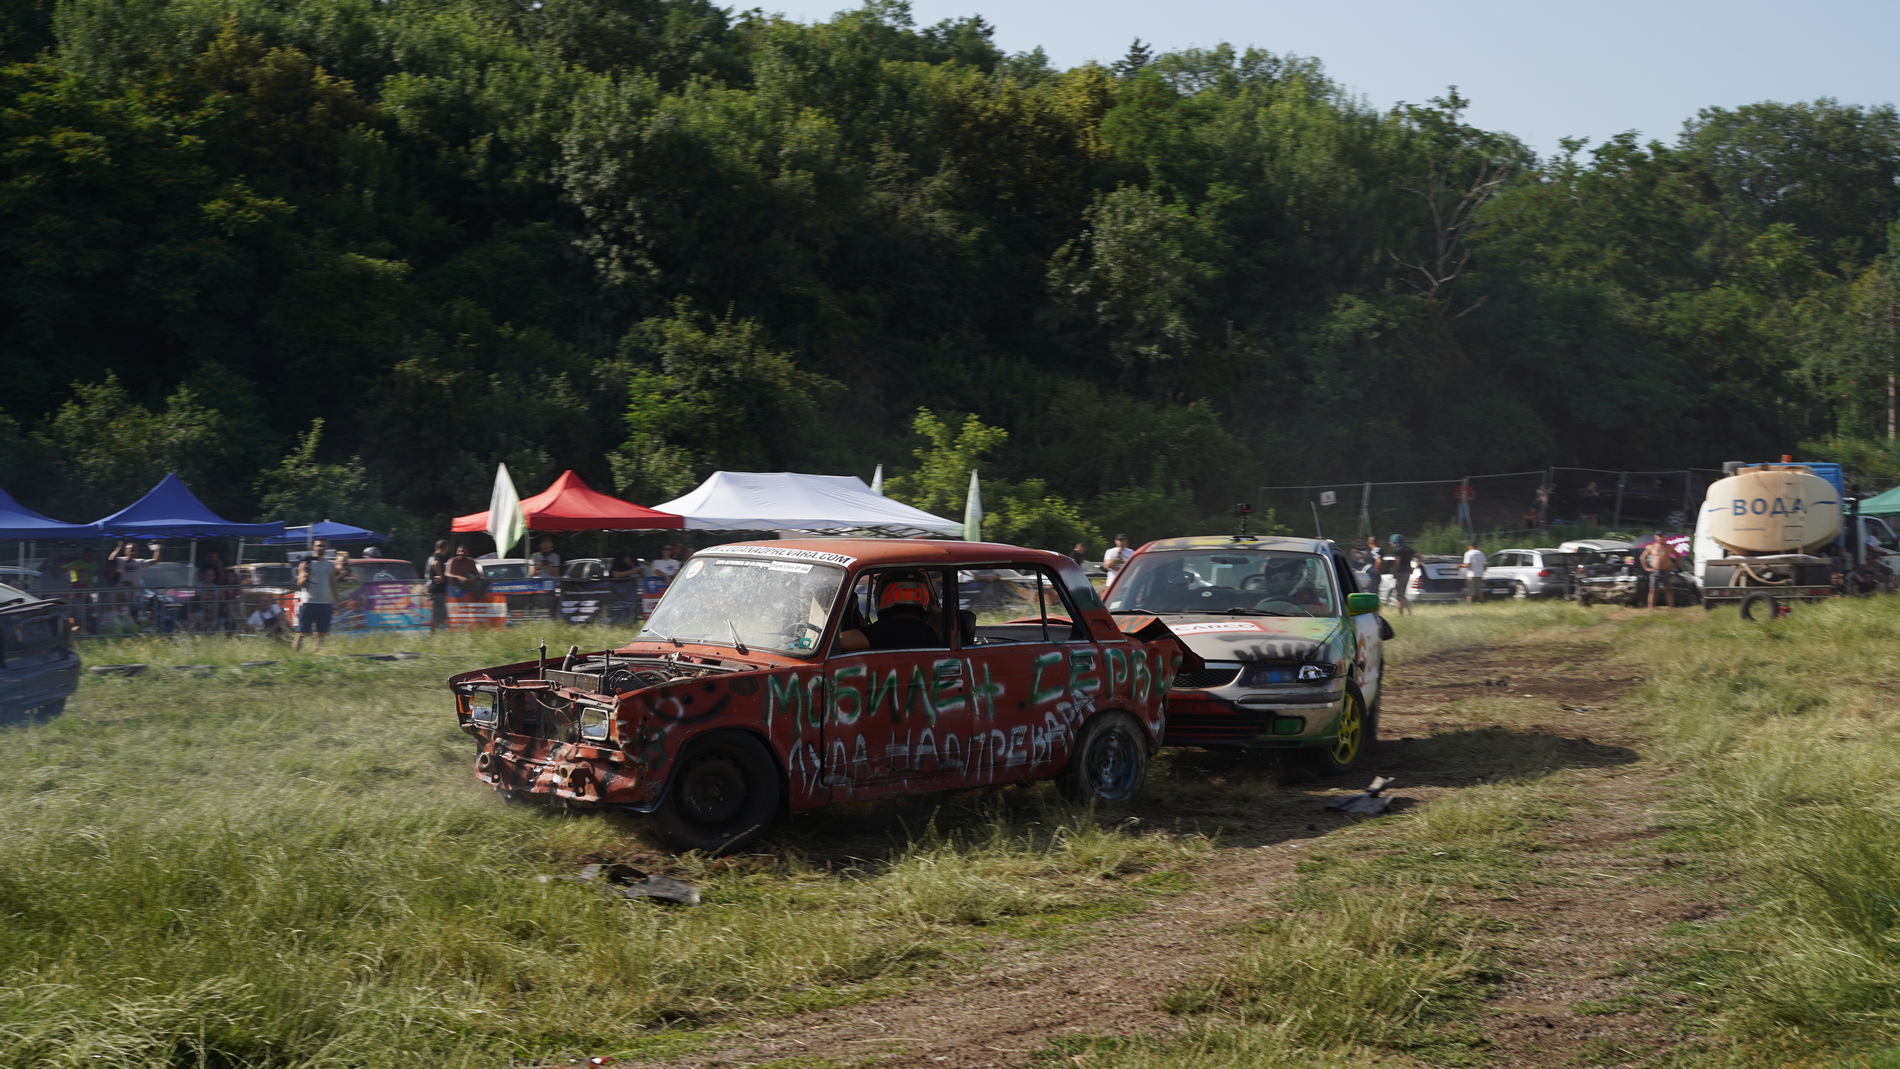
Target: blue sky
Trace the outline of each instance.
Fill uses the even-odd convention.
[[[1162,50],[1230,42],[1320,58],[1331,75],[1381,108],[1400,100],[1422,101],[1455,84],[1472,103],[1470,122],[1515,134],[1544,154],[1566,135],[1600,140],[1628,128],[1670,142],[1700,107],[1833,97],[1847,103],[1880,104],[1900,101],[1900,0],[1815,0],[1769,3],[1758,0],[1600,0],[1591,4],[1493,0],[1332,0],[1174,0],[1165,4],[1112,0],[912,0],[918,25],[979,13],[997,27],[996,42],[1011,52],[1042,46],[1057,66],[1119,58],[1136,36]],[[855,4],[831,0],[797,0],[758,5],[803,20],[823,19]]]

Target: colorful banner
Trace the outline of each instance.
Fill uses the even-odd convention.
[[[451,582],[447,588],[448,629],[454,631],[505,629],[508,620],[506,595],[494,592],[491,587],[466,587]]]

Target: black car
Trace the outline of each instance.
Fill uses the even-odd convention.
[[[31,715],[50,716],[63,710],[66,699],[78,688],[80,660],[72,645],[65,603],[58,599],[46,599],[8,585],[0,584],[0,721]]]

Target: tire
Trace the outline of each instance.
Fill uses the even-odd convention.
[[[679,851],[695,850],[711,854],[727,854],[744,848],[761,836],[777,814],[782,787],[777,764],[769,751],[756,737],[741,731],[715,731],[690,741],[685,747],[667,783],[665,798],[654,814],[655,829],[666,844]]]
[[[1057,777],[1059,789],[1066,798],[1079,804],[1123,805],[1138,797],[1145,782],[1149,752],[1149,737],[1137,721],[1126,712],[1108,711],[1089,719],[1079,732],[1071,759]]]
[[[1755,592],[1746,596],[1740,604],[1740,614],[1742,619],[1751,621],[1756,619],[1756,609],[1766,609],[1765,619],[1773,621],[1779,614],[1779,602],[1773,595],[1763,592]]]
[[[1378,708],[1368,708],[1362,693],[1356,685],[1348,683],[1342,703],[1339,724],[1340,732],[1332,744],[1308,749],[1308,755],[1317,772],[1323,775],[1335,775],[1349,773],[1362,762],[1376,740]]]
[[[1524,582],[1519,581],[1512,584],[1512,597],[1517,600],[1527,600],[1532,596]]]

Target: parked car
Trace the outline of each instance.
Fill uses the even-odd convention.
[[[67,698],[78,688],[80,658],[72,646],[72,634],[63,600],[44,598],[14,586],[0,584],[0,721],[25,716],[52,716],[62,711]]]
[[[1421,555],[1418,559],[1418,566],[1411,576],[1407,597],[1411,603],[1462,603],[1466,596],[1466,575],[1461,569],[1462,557],[1443,555]],[[1488,566],[1483,589],[1488,600],[1513,596],[1512,579],[1499,575],[1492,575]],[[1396,576],[1388,573],[1381,576],[1381,600],[1387,602],[1394,600],[1396,592]]]
[[[1492,554],[1486,572],[1487,586],[1493,577],[1510,579],[1510,595],[1516,599],[1569,596],[1575,569],[1580,565],[1594,561],[1594,554],[1548,548],[1505,550]]]
[[[1125,803],[1141,790],[1149,757],[1161,742],[1169,678],[1202,667],[1157,618],[1137,615],[1131,635],[1109,615],[1080,569],[1058,554],[995,544],[899,539],[809,539],[719,545],[687,560],[636,640],[621,648],[473,670],[450,678],[459,726],[476,739],[476,775],[502,792],[652,813],[657,832],[675,848],[729,852],[753,842],[779,814],[847,801],[1051,778],[1082,802]],[[1033,577],[1031,613],[1015,600],[982,614],[962,603],[996,569]]]
[[[1603,557],[1612,558],[1631,555],[1636,550],[1632,542],[1618,539],[1581,539],[1562,542],[1559,547],[1559,551],[1570,552],[1585,551],[1595,553]]]
[[[1208,536],[1166,539],[1144,545],[1125,566],[1108,596],[1108,606],[1126,630],[1144,615],[1156,618],[1205,662],[1174,677],[1165,737],[1168,745],[1298,750],[1327,772],[1346,772],[1357,766],[1376,739],[1381,688],[1383,628],[1376,594],[1361,592],[1347,562],[1324,541],[1300,538],[1232,538]]]

